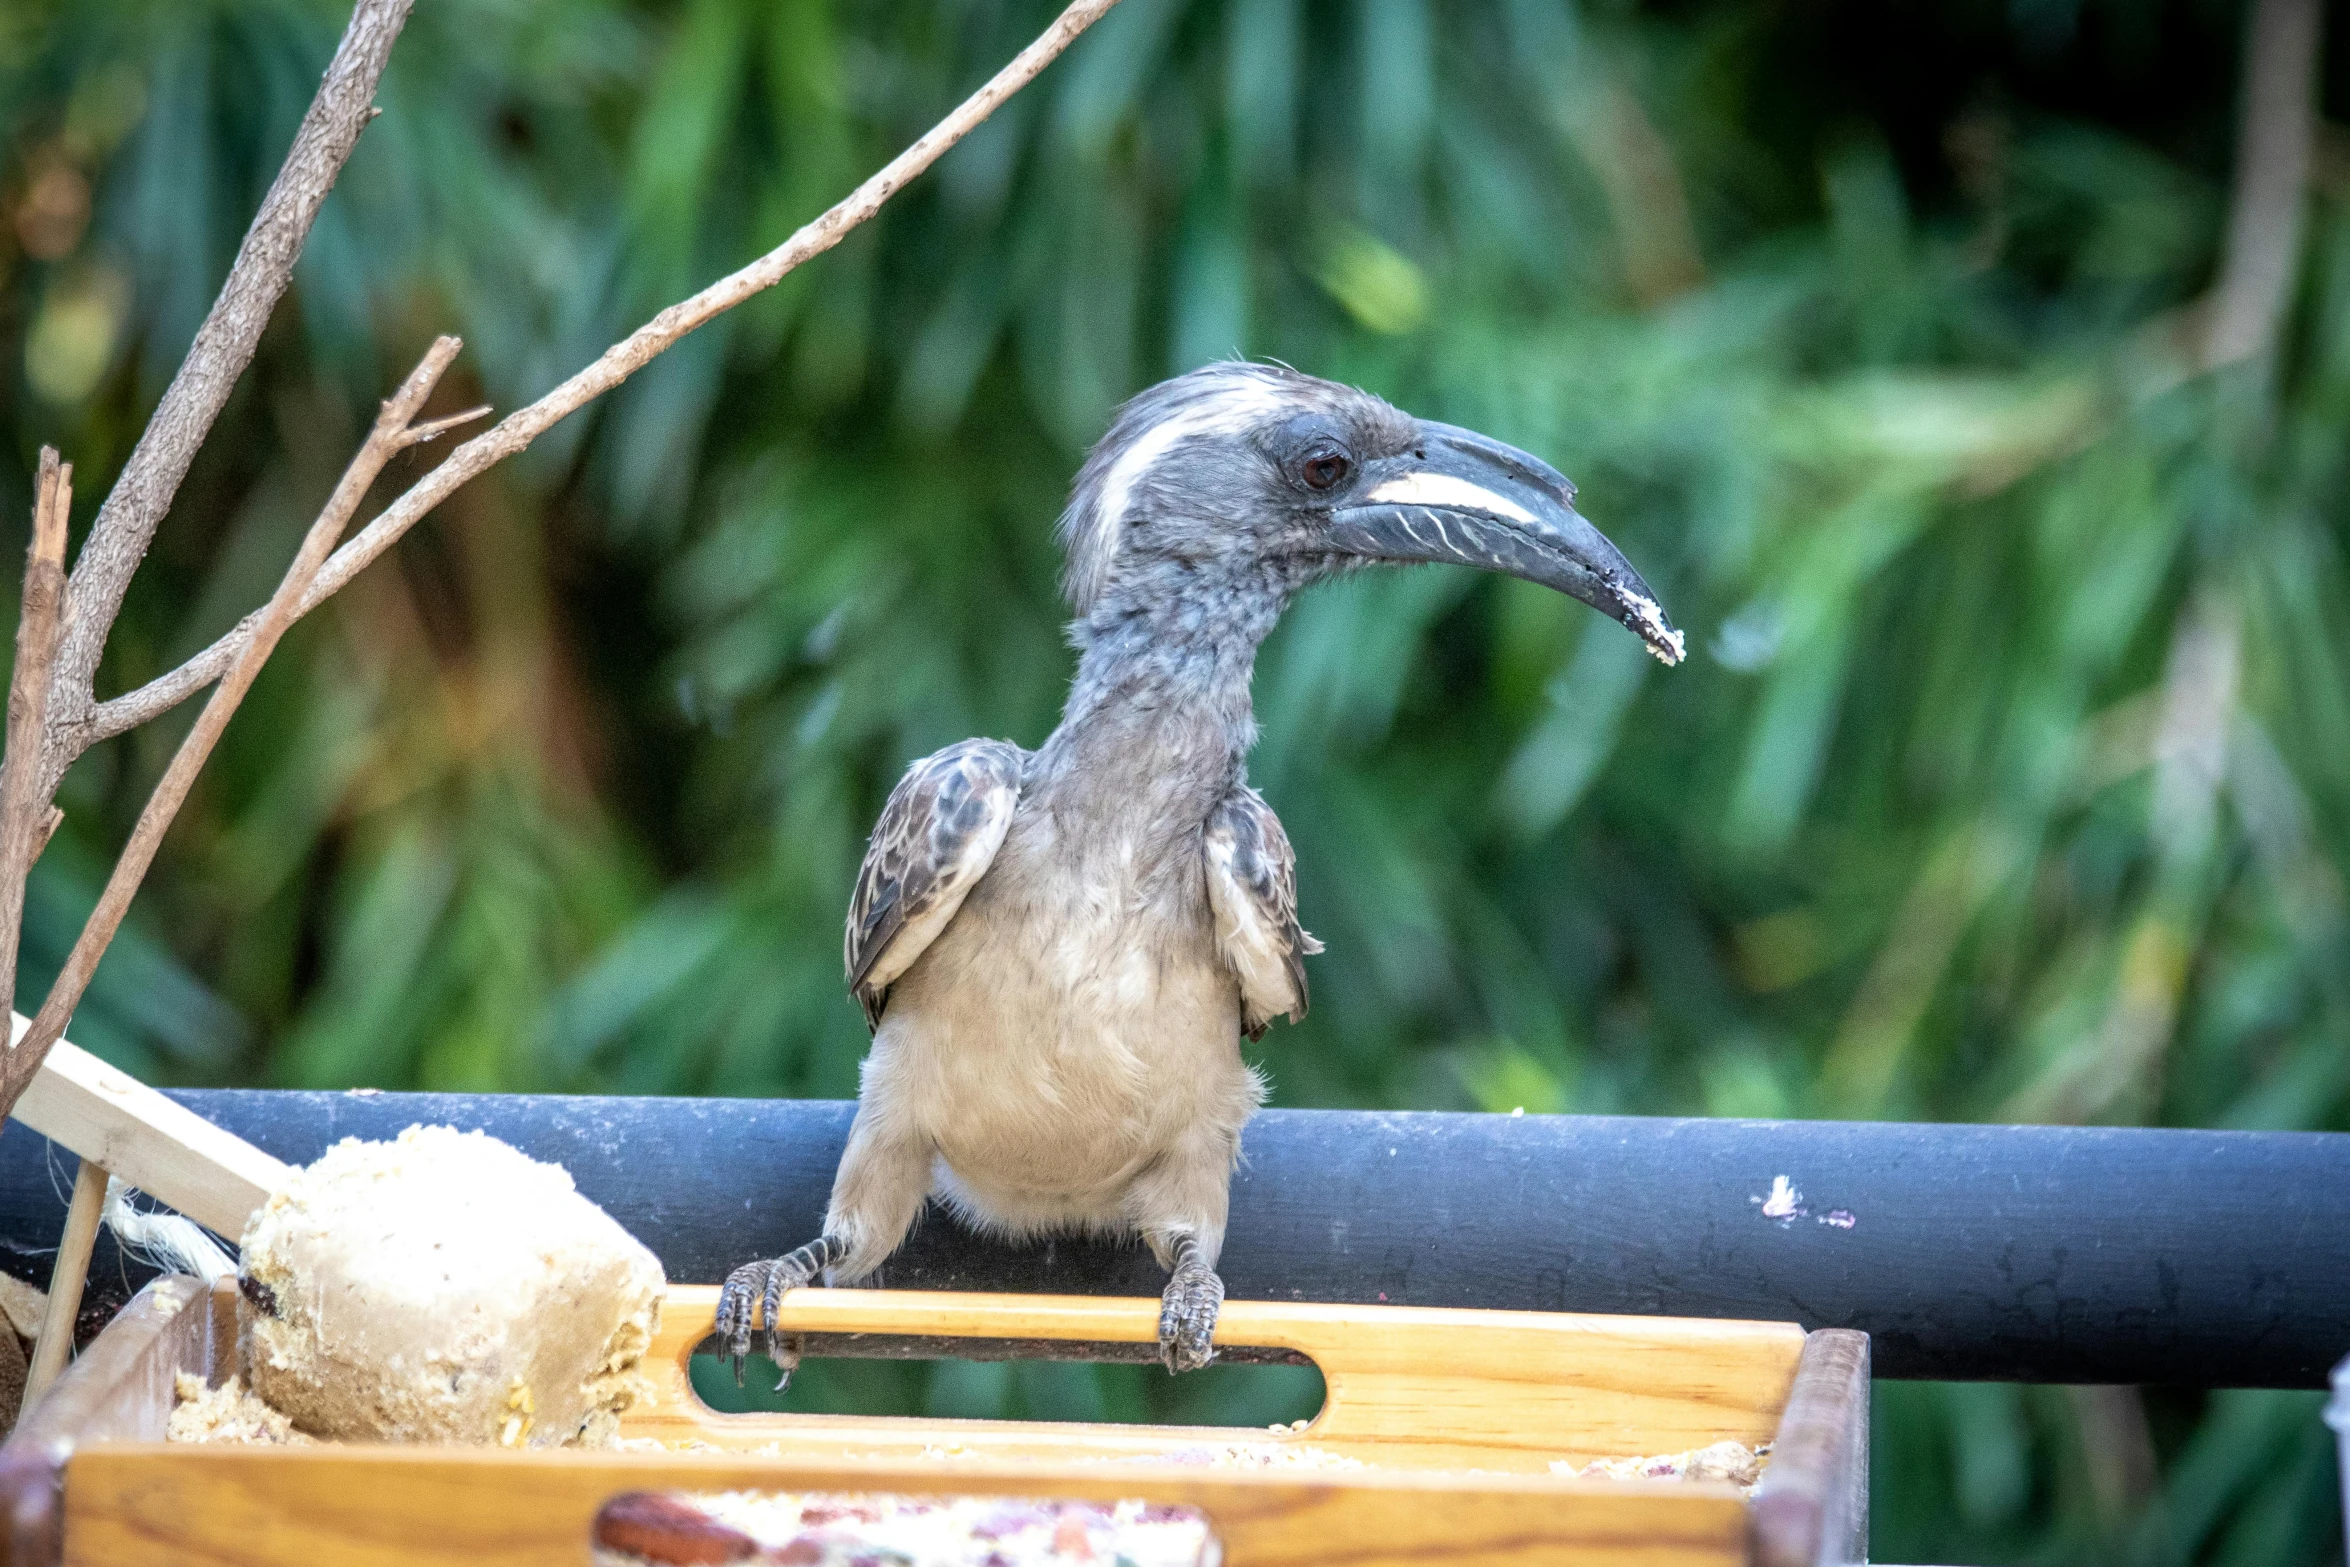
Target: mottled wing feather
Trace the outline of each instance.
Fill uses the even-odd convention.
[[[1309,994],[1302,958],[1324,949],[1299,923],[1296,908],[1294,852],[1277,817],[1260,795],[1243,784],[1230,793],[1208,818],[1203,843],[1209,897],[1219,943],[1241,986],[1244,1028],[1252,1040],[1261,1037],[1272,1018],[1285,1015],[1294,1023],[1306,1014]]]
[[[878,1027],[890,988],[949,923],[992,862],[1009,828],[1019,795],[1025,753],[1007,742],[979,739],[954,744],[913,764],[889,797],[869,841],[848,912],[843,953],[849,984],[872,1026]]]

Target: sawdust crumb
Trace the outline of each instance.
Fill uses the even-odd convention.
[[[0,1316],[19,1339],[36,1340],[46,1316],[47,1294],[43,1289],[0,1272]]]
[[[1759,1447],[1725,1439],[1705,1447],[1666,1455],[1598,1459],[1580,1467],[1570,1460],[1557,1460],[1549,1465],[1551,1473],[1577,1479],[1726,1481],[1751,1490],[1760,1480],[1768,1451],[1768,1444]]]
[[[313,1445],[314,1439],[294,1428],[289,1417],[267,1405],[233,1376],[218,1388],[208,1387],[200,1377],[181,1372],[175,1382],[176,1401],[168,1420],[166,1441],[188,1443],[225,1443],[255,1445]]]
[[[1358,1470],[1369,1467],[1363,1460],[1307,1444],[1280,1442],[1244,1442],[1179,1448],[1166,1453],[1150,1455],[1140,1461],[1174,1463],[1224,1469],[1292,1469]]]

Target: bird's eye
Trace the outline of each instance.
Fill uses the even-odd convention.
[[[1343,482],[1351,472],[1351,461],[1344,452],[1330,447],[1317,447],[1305,457],[1299,467],[1299,475],[1308,488],[1317,491],[1328,491]]]

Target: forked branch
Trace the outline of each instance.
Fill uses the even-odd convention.
[[[554,424],[620,384],[691,331],[780,281],[799,265],[833,247],[1033,78],[1117,2],[1113,0],[1075,0],[1050,27],[967,100],[852,193],[764,256],[660,313],[554,389],[456,450],[338,551],[319,574],[299,610],[305,614],[345,585],[449,495],[496,464],[522,452]],[[147,722],[217,680],[257,629],[257,618],[249,617],[187,663],[140,688],[98,706],[72,735],[77,751]]]
[[[93,523],[71,576],[75,612],[66,626],[51,693],[52,733],[44,750],[40,796],[47,801],[80,751],[65,745],[95,703],[94,679],[109,632],[131,581],[192,462],[254,353],[324,201],[374,113],[373,96],[414,0],[358,0],[342,40],[242,243],[226,281]]]
[[[457,338],[439,338],[397,393],[385,402],[372,429],[308,533],[275,593],[257,614],[253,629],[152,793],[95,907],[28,1032],[11,1046],[0,1069],[0,1106],[12,1108],[69,1022],[171,824],[229,720],[289,626],[299,616],[301,602],[383,468],[397,452],[486,412],[480,409],[419,425],[413,422],[461,346]],[[41,555],[37,534],[34,557],[37,564]]]

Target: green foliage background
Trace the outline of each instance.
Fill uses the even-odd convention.
[[[1279,1103],[2342,1127],[2350,1107],[2350,610],[2343,416],[2350,411],[2350,157],[2327,127],[2287,329],[2276,355],[2207,376],[2172,371],[2162,345],[2213,276],[2227,201],[2242,11],[2230,0],[1951,0],[1901,9],[1837,0],[1131,0],[875,224],[455,501],[291,639],[229,734],[77,1022],[76,1037],[160,1081],[847,1096],[865,1036],[838,980],[838,918],[865,829],[906,759],[968,734],[1042,737],[1067,674],[1048,529],[1069,473],[1117,400],[1161,375],[1231,352],[1276,356],[1551,456],[1693,634],[1692,664],[1663,673],[1617,628],[1539,589],[1440,570],[1354,579],[1301,603],[1264,653],[1255,775],[1298,841],[1305,918],[1326,939],[1312,1019],[1263,1045]],[[183,494],[113,638],[102,695],[168,668],[262,599],[386,389],[440,329],[469,342],[450,396],[518,405],[662,304],[772,244],[912,137],[1043,24],[1037,0],[423,0],[286,306]],[[78,535],[188,341],[342,25],[334,0],[12,0],[0,10],[0,459],[19,498],[44,440],[78,464]],[[1876,1555],[1897,1560],[2297,1563],[2340,1559],[2329,1449],[2310,1396],[1888,1385],[1879,1396]],[[27,980],[44,983],[187,714],[88,757],[32,891]],[[963,1380],[898,1395],[952,1409],[1093,1407],[1120,1388]]]

